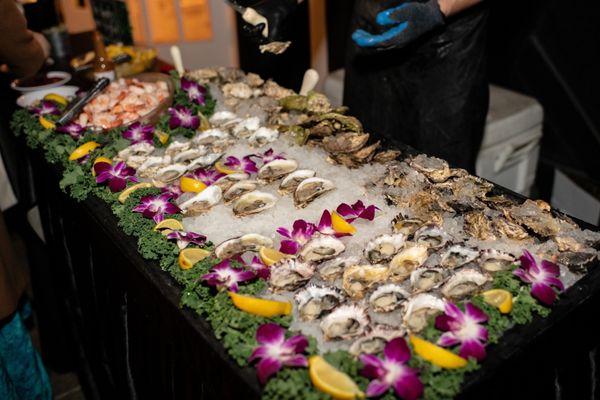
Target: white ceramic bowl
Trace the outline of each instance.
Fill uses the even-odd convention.
[[[67,72],[61,71],[51,71],[46,73],[47,78],[61,78],[58,81],[44,85],[36,86],[18,86],[18,80],[14,80],[11,84],[11,88],[18,91],[25,92],[29,92],[47,89],[65,85],[71,78],[71,74]]]
[[[47,94],[53,93],[58,94],[69,99],[75,96],[76,92],[80,89],[76,86],[61,86],[42,90],[32,91],[26,93],[17,98],[17,103],[20,107],[24,108],[28,108],[38,101],[43,99]]]

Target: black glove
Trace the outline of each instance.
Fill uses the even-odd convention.
[[[262,42],[284,41],[283,35],[284,25],[289,16],[296,10],[298,4],[297,0],[262,0],[249,6],[259,14],[266,18],[268,22],[268,36],[264,37],[262,33],[265,27],[264,24],[253,25],[247,22],[243,24],[242,28],[247,35],[255,38]]]
[[[444,24],[444,16],[439,7],[438,0],[430,0],[422,2],[416,1],[406,2],[398,6],[383,11],[376,15],[376,22],[379,26],[391,28],[380,34],[372,34],[361,29],[356,30],[352,35],[353,39],[358,46],[375,50],[386,50],[396,48],[402,48],[422,35]]]

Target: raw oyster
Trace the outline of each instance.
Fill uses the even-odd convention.
[[[285,258],[280,261],[272,265],[270,269],[270,274],[269,283],[274,290],[286,290],[288,291],[295,290],[305,284],[313,275],[315,271],[315,265],[301,261],[296,258]]]
[[[429,266],[423,266],[416,269],[411,273],[410,277],[410,281],[413,291],[421,292],[422,291],[428,291],[432,289],[436,288],[442,284],[446,278],[444,269],[439,267]]]
[[[525,229],[519,225],[503,217],[497,217],[492,220],[492,225],[497,233],[502,237],[515,240],[523,240],[528,239],[529,235]]]
[[[367,291],[378,283],[382,283],[387,279],[389,272],[387,267],[383,265],[353,265],[346,268],[343,273],[342,284],[347,295],[355,299],[360,299],[364,297]]]
[[[526,200],[522,205],[515,206],[508,210],[508,214],[512,220],[527,227],[539,235],[545,237],[550,237],[558,235],[562,231],[560,221],[550,213],[550,209],[547,203],[532,201],[534,200]]]
[[[151,156],[146,158],[144,162],[137,168],[137,172],[139,177],[146,178],[153,177],[158,170],[164,166],[169,165],[172,159],[168,156],[163,157],[159,156]]]
[[[210,123],[216,125],[221,125],[224,123],[232,121],[238,119],[237,115],[235,113],[228,111],[218,111],[213,114],[210,118]]]
[[[427,246],[421,245],[412,245],[406,247],[391,260],[389,264],[390,279],[394,281],[403,281],[409,277],[413,270],[421,266],[428,259],[428,250]]]
[[[332,236],[326,235],[319,235],[314,237],[303,246],[299,253],[300,256],[304,261],[317,263],[334,258],[345,250],[345,245],[338,239]]]
[[[177,163],[184,162],[196,159],[204,155],[209,151],[207,149],[204,145],[199,147],[182,151],[173,156],[173,161]]]
[[[445,307],[445,301],[434,295],[427,293],[422,293],[410,298],[405,304],[405,308],[403,320],[406,328],[412,332],[418,333],[426,327],[430,318],[443,312]]]
[[[405,301],[409,297],[409,293],[407,292],[401,287],[395,284],[384,284],[386,285],[379,286],[369,297],[368,301],[372,308],[376,312],[390,312],[402,306]]]
[[[220,186],[224,193],[229,190],[234,184],[239,182],[248,180],[250,176],[249,174],[240,172],[241,173],[226,174],[228,175],[223,176],[216,181],[213,185]]]
[[[250,86],[245,83],[241,82],[234,83],[227,83],[222,86],[223,95],[227,97],[232,97],[240,99],[248,99],[252,97],[253,91]]]
[[[453,245],[446,250],[443,254],[440,263],[442,267],[452,269],[457,268],[474,261],[479,256],[479,252],[475,249],[463,246],[464,245]]]
[[[321,265],[319,269],[319,273],[322,279],[329,281],[333,281],[341,276],[346,268],[352,265],[356,265],[359,261],[359,257],[339,257],[332,260],[326,262]]]
[[[308,178],[304,180],[299,184],[294,193],[294,202],[296,207],[303,208],[318,197],[329,191],[336,189],[334,185],[330,180],[314,177],[312,178]]]
[[[152,144],[145,142],[141,142],[129,146],[122,150],[118,152],[118,159],[126,161],[130,157],[136,155],[147,156],[154,152],[155,148]]]
[[[228,133],[218,128],[209,129],[200,133],[197,133],[192,140],[193,143],[199,145],[206,145],[214,143],[214,142],[227,139],[230,135]]]
[[[166,147],[165,151],[165,155],[167,155],[173,157],[175,156],[181,152],[183,152],[187,151],[190,147],[191,143],[188,141],[174,141]]]
[[[515,262],[516,258],[511,254],[499,250],[493,249],[486,249],[481,252],[480,261],[479,265],[483,269],[489,272],[494,272],[508,270]]]
[[[597,254],[588,252],[576,252],[569,251],[560,253],[557,258],[557,263],[558,263],[567,267],[573,272],[582,273],[586,272],[589,267],[593,265],[597,258]]]
[[[215,205],[221,200],[222,196],[222,192],[221,188],[217,186],[213,185],[209,186],[201,192],[195,195],[191,198],[179,205],[180,209],[182,209],[187,216],[205,212]]]
[[[373,330],[362,337],[355,340],[349,349],[350,353],[356,356],[363,354],[377,354],[383,351],[386,343],[395,338],[404,336],[405,332],[400,329],[385,325],[376,325]]]
[[[434,225],[426,225],[416,231],[414,235],[414,239],[417,244],[421,244],[426,246],[431,249],[438,249],[442,247],[446,244],[448,240],[448,236],[443,230],[438,227]]]
[[[205,168],[211,166],[223,156],[223,153],[209,153],[199,157],[193,160],[189,163],[188,168],[190,170],[197,168]]]
[[[471,236],[477,239],[484,241],[497,240],[497,237],[492,226],[490,219],[485,216],[482,212],[473,211],[468,213],[464,214],[464,231]]]
[[[234,183],[224,194],[223,197],[224,203],[229,203],[237,199],[243,195],[250,192],[254,191],[257,187],[257,182],[250,180],[245,180]]]
[[[288,96],[295,94],[291,89],[284,88],[275,82],[271,80],[267,80],[263,86],[263,89],[266,96],[276,99],[281,99]]]
[[[259,169],[258,174],[258,179],[267,182],[271,182],[276,180],[296,170],[299,164],[294,160],[286,159],[276,159],[264,165]]]
[[[242,120],[237,123],[233,128],[233,134],[237,137],[249,137],[251,134],[253,132],[260,128],[260,119],[257,117],[251,117]]]
[[[454,300],[459,300],[476,293],[480,291],[485,284],[491,280],[490,276],[479,271],[478,269],[466,268],[459,271],[451,277],[448,280],[441,289],[442,294],[447,298]]]
[[[315,176],[316,172],[312,170],[303,169],[301,170],[297,170],[287,175],[282,181],[279,187],[279,192],[282,194],[294,192],[299,184],[304,180]]]
[[[392,228],[395,233],[401,233],[408,237],[415,233],[419,228],[425,224],[425,222],[417,218],[405,218],[402,214],[398,214],[392,221]]]
[[[324,138],[322,144],[325,150],[331,153],[349,153],[354,152],[362,148],[367,142],[370,136],[368,133],[349,132],[345,132],[336,135],[330,136]]]
[[[365,256],[371,263],[375,264],[388,261],[394,257],[403,247],[405,243],[405,236],[401,232],[393,235],[384,234],[377,237],[367,243],[365,250]]]
[[[423,154],[419,154],[411,159],[409,162],[410,166],[416,170],[422,173],[433,182],[443,182],[449,178],[451,174],[449,166],[447,162],[438,158],[433,157],[429,157]]]
[[[252,251],[257,252],[262,247],[273,247],[273,241],[269,238],[259,234],[254,233],[250,233],[239,237],[226,240],[220,244],[215,249],[215,255],[217,258],[224,259],[230,258],[238,254],[241,254],[247,251]]]
[[[267,192],[255,191],[251,191],[240,196],[238,200],[236,200],[233,207],[233,211],[235,215],[241,217],[261,212],[274,206],[277,200],[277,197]]]
[[[300,317],[304,320],[314,320],[329,312],[339,305],[343,301],[343,297],[339,290],[327,287],[320,287],[312,285],[307,287],[295,295],[295,299],[298,305],[298,310]]]
[[[356,305],[343,305],[337,308],[323,319],[320,325],[326,340],[340,339],[344,340],[359,336],[363,334],[369,322],[369,319],[365,310],[365,309]]]
[[[380,145],[380,140],[368,146],[366,146],[354,152],[350,153],[331,153],[328,159],[334,163],[340,164],[345,166],[349,168],[357,168],[364,164],[369,163],[373,158],[376,152]]]
[[[162,168],[158,169],[154,177],[153,181],[156,186],[163,186],[175,180],[184,174],[187,170],[187,166],[180,164],[173,164]]]
[[[278,137],[280,133],[276,130],[265,127],[261,127],[253,132],[248,139],[251,146],[262,146],[266,144],[275,141]]]

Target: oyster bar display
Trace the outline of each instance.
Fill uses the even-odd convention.
[[[251,73],[228,68],[209,68],[173,77],[176,88],[173,105],[155,126],[136,123],[103,133],[87,132],[84,127],[37,126],[39,118],[53,122],[53,113],[34,110],[19,112],[12,123],[35,145],[36,138],[51,137],[70,152],[60,152],[46,144],[47,158],[65,166],[63,185],[78,199],[93,193],[111,204],[120,219],[143,221],[146,231],[131,227],[128,233],[141,237],[151,235],[167,250],[151,254],[185,288],[182,303],[195,309],[215,327],[228,352],[242,366],[255,366],[265,399],[329,395],[335,398],[394,396],[406,399],[452,397],[460,392],[460,381],[476,368],[485,368],[486,348],[501,340],[505,330],[549,314],[556,300],[597,262],[600,234],[580,227],[542,201],[523,200],[506,193],[489,182],[448,165],[445,161],[408,149],[384,149],[344,108],[336,109],[319,92],[300,95]],[[446,379],[454,383],[442,391],[438,383]],[[147,241],[140,241],[140,252],[147,255]],[[299,385],[287,393],[286,385]],[[236,326],[227,326],[230,317]]]

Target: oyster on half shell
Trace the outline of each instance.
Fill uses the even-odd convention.
[[[298,186],[303,180],[314,177],[317,173],[315,171],[306,169],[297,170],[287,175],[282,181],[279,187],[279,193],[284,194],[294,192]]]
[[[321,278],[327,281],[333,281],[342,276],[343,273],[346,268],[352,265],[356,265],[360,261],[358,257],[339,257],[328,261],[322,264],[319,268],[319,274]]]
[[[497,237],[495,233],[492,225],[490,219],[485,216],[482,212],[475,211],[464,214],[464,231],[471,236],[480,240],[486,241],[493,240],[497,240]]]
[[[440,263],[442,267],[452,269],[457,268],[474,261],[479,256],[479,252],[475,249],[463,246],[464,245],[453,245],[446,250],[443,254]]]
[[[390,279],[397,282],[401,282],[409,277],[413,270],[421,266],[428,259],[428,250],[427,246],[421,245],[411,245],[406,247],[390,261],[389,266]]]
[[[241,217],[261,212],[274,206],[277,200],[277,197],[267,192],[255,191],[251,191],[240,196],[235,202],[233,206],[233,211],[236,216]]]
[[[374,312],[390,312],[397,309],[403,305],[403,304],[409,296],[408,292],[398,285],[394,284],[384,284],[386,285],[379,286],[369,297],[368,301]]]
[[[222,190],[217,186],[211,185],[191,198],[179,205],[180,209],[182,209],[186,215],[193,215],[205,212],[215,205],[218,204],[222,197]]]
[[[216,181],[214,185],[221,187],[222,191],[226,192],[235,184],[239,182],[249,180],[250,175],[246,173],[241,172],[239,173],[228,174],[223,176]]]
[[[281,178],[286,175],[294,171],[298,168],[298,164],[295,160],[287,159],[278,159],[271,161],[261,167],[258,171],[257,179],[267,182],[271,182]]]
[[[269,285],[275,290],[296,290],[310,280],[315,271],[315,265],[310,263],[301,261],[296,258],[285,258],[271,266],[270,271]]]
[[[418,333],[426,327],[430,318],[444,312],[445,305],[445,301],[434,295],[427,293],[422,293],[410,298],[405,304],[405,308],[403,320],[406,328],[412,332]]]
[[[302,248],[299,253],[300,256],[304,261],[317,263],[334,258],[345,250],[345,246],[342,241],[332,236],[326,235],[318,235],[309,240]]]
[[[187,171],[187,167],[182,164],[172,164],[158,169],[153,179],[153,183],[157,186],[164,186],[182,176]]]
[[[408,237],[415,233],[419,228],[425,224],[425,221],[417,218],[405,218],[402,214],[398,214],[392,221],[392,228],[394,233],[401,233]]]
[[[384,234],[377,237],[368,242],[365,249],[365,256],[371,263],[376,264],[388,261],[394,257],[403,247],[405,243],[405,236],[401,233],[390,235]]]
[[[298,307],[298,311],[302,320],[314,320],[329,312],[339,305],[343,300],[343,296],[338,289],[326,287],[322,287],[311,285],[296,294],[295,297]]]
[[[223,199],[226,204],[236,200],[243,195],[250,192],[254,191],[257,187],[257,182],[250,180],[245,180],[234,183],[227,191],[224,192]]]
[[[459,300],[479,292],[485,284],[491,281],[491,277],[476,269],[470,268],[466,268],[459,271],[448,279],[442,288],[441,293],[447,298],[454,300]]]
[[[369,319],[365,309],[356,305],[343,305],[337,308],[323,319],[320,325],[326,340],[344,340],[359,336],[363,334],[369,322]]]
[[[382,352],[389,341],[395,338],[404,336],[405,332],[404,330],[385,325],[378,324],[372,330],[363,336],[355,340],[349,349],[350,353],[356,356],[363,354],[376,354]]]
[[[421,244],[431,249],[438,249],[443,247],[448,241],[448,235],[440,228],[434,225],[426,225],[416,231],[414,235],[414,239],[417,244]]]
[[[481,252],[480,261],[479,266],[484,270],[490,272],[494,272],[508,270],[515,263],[516,259],[513,255],[506,252],[494,249],[486,249]]]
[[[249,251],[257,252],[262,247],[273,247],[273,241],[269,238],[259,234],[253,233],[249,233],[236,238],[228,239],[217,246],[214,251],[217,258],[222,259],[227,259],[239,254]]]
[[[330,191],[335,189],[335,185],[331,181],[322,178],[312,177],[304,180],[299,184],[294,192],[294,202],[296,207],[303,208],[318,197]]]
[[[446,271],[444,268],[432,266],[422,266],[413,271],[410,276],[410,282],[414,292],[419,292],[428,291],[442,285],[446,278]]]
[[[387,266],[377,264],[379,265],[354,265],[349,267],[344,270],[342,280],[343,288],[348,296],[355,299],[362,299],[370,288],[385,281],[389,274]]]

